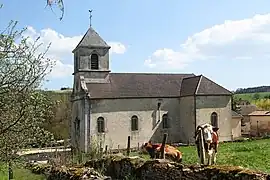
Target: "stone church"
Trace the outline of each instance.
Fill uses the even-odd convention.
[[[221,141],[228,141],[232,139],[231,116],[231,103],[232,93],[223,87],[219,85],[202,75],[188,74],[135,73],[111,73],[109,63],[109,55],[110,47],[99,35],[91,26],[73,51],[74,57],[74,82],[72,96],[72,108],[71,139],[72,145],[83,151],[89,151],[89,145],[93,139],[98,140],[103,146],[107,145],[111,149],[126,148],[128,136],[131,136],[131,147],[137,147],[139,142],[141,144],[150,140],[154,142],[161,142],[164,133],[168,133],[168,143],[174,143],[179,142],[186,143],[190,143],[194,142],[195,127],[205,122],[210,123],[220,128],[219,133]]]

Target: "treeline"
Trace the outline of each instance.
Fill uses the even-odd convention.
[[[241,88],[237,89],[234,93],[237,94],[252,93],[266,92],[270,92],[270,86],[260,86],[258,87],[253,87],[245,88]]]
[[[55,139],[59,140],[62,139],[68,139],[69,137],[69,127],[71,119],[71,104],[70,100],[71,92],[69,89],[63,89],[59,91],[43,91],[44,94],[50,99],[53,104],[52,109],[52,114],[48,115],[44,124],[44,128],[54,134]]]

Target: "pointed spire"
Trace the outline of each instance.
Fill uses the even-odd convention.
[[[92,27],[90,27],[81,40],[76,47],[72,52],[74,52],[77,48],[82,47],[88,47],[105,48],[110,48],[110,47],[99,35]]]

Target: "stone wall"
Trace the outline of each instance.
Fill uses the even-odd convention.
[[[30,166],[32,172],[40,174],[47,174],[47,179],[62,180],[71,180],[80,179],[83,177],[86,179],[122,179],[155,180],[171,180],[175,179],[190,180],[206,180],[211,179],[226,180],[230,179],[243,180],[270,180],[270,175],[261,172],[257,172],[246,169],[240,167],[222,166],[210,166],[206,167],[196,166],[187,166],[180,164],[169,162],[165,160],[156,160],[146,161],[142,159],[138,158],[132,158],[117,156],[111,156],[98,160],[93,160],[89,161],[82,166],[70,167],[52,167],[48,166],[41,167],[37,165],[35,166]]]

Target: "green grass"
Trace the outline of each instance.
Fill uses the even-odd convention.
[[[263,172],[270,173],[270,157],[269,159],[270,151],[270,139],[265,139],[261,140],[256,140],[241,142],[236,142],[220,143],[217,156],[217,165],[240,166],[253,170],[261,171]],[[197,154],[196,147],[194,146],[183,146],[178,148],[183,154],[183,163],[187,165],[197,164],[199,161]],[[148,155],[143,155],[143,158],[150,159]],[[136,156],[136,153],[132,153],[131,156]]]
[[[217,156],[217,164],[223,165],[227,165],[240,166],[251,169],[270,173],[270,160],[269,156],[270,152],[270,139],[265,139],[263,140],[258,140],[242,142],[226,143],[220,143],[220,144]],[[180,147],[179,149],[183,154],[183,163],[188,164],[194,164],[198,162],[197,152],[195,146],[190,146],[186,147]]]
[[[38,175],[31,173],[32,172],[28,170],[23,168],[18,167],[14,167],[13,170],[13,177],[14,179],[12,180],[45,180],[46,178],[44,176],[40,175]],[[8,170],[6,166],[2,164],[0,167],[0,180],[8,180]]]
[[[253,99],[253,95],[257,93],[246,93],[244,94],[234,94],[234,97],[239,98],[241,98],[243,100],[249,100],[247,101],[251,102],[255,99]],[[258,99],[262,99],[265,97],[263,96],[270,95],[270,92],[259,92],[256,94],[259,94],[260,98]]]
[[[256,140],[241,142],[236,142],[220,143],[217,156],[217,163],[218,165],[241,166],[245,168],[248,168],[252,170],[256,170],[265,172],[270,173],[270,139],[265,139],[261,140]],[[183,154],[183,163],[189,165],[198,163],[198,158],[196,148],[195,146],[183,146],[178,148]],[[143,158],[150,159],[148,155],[143,155]],[[131,153],[131,156],[136,156],[136,153]]]

